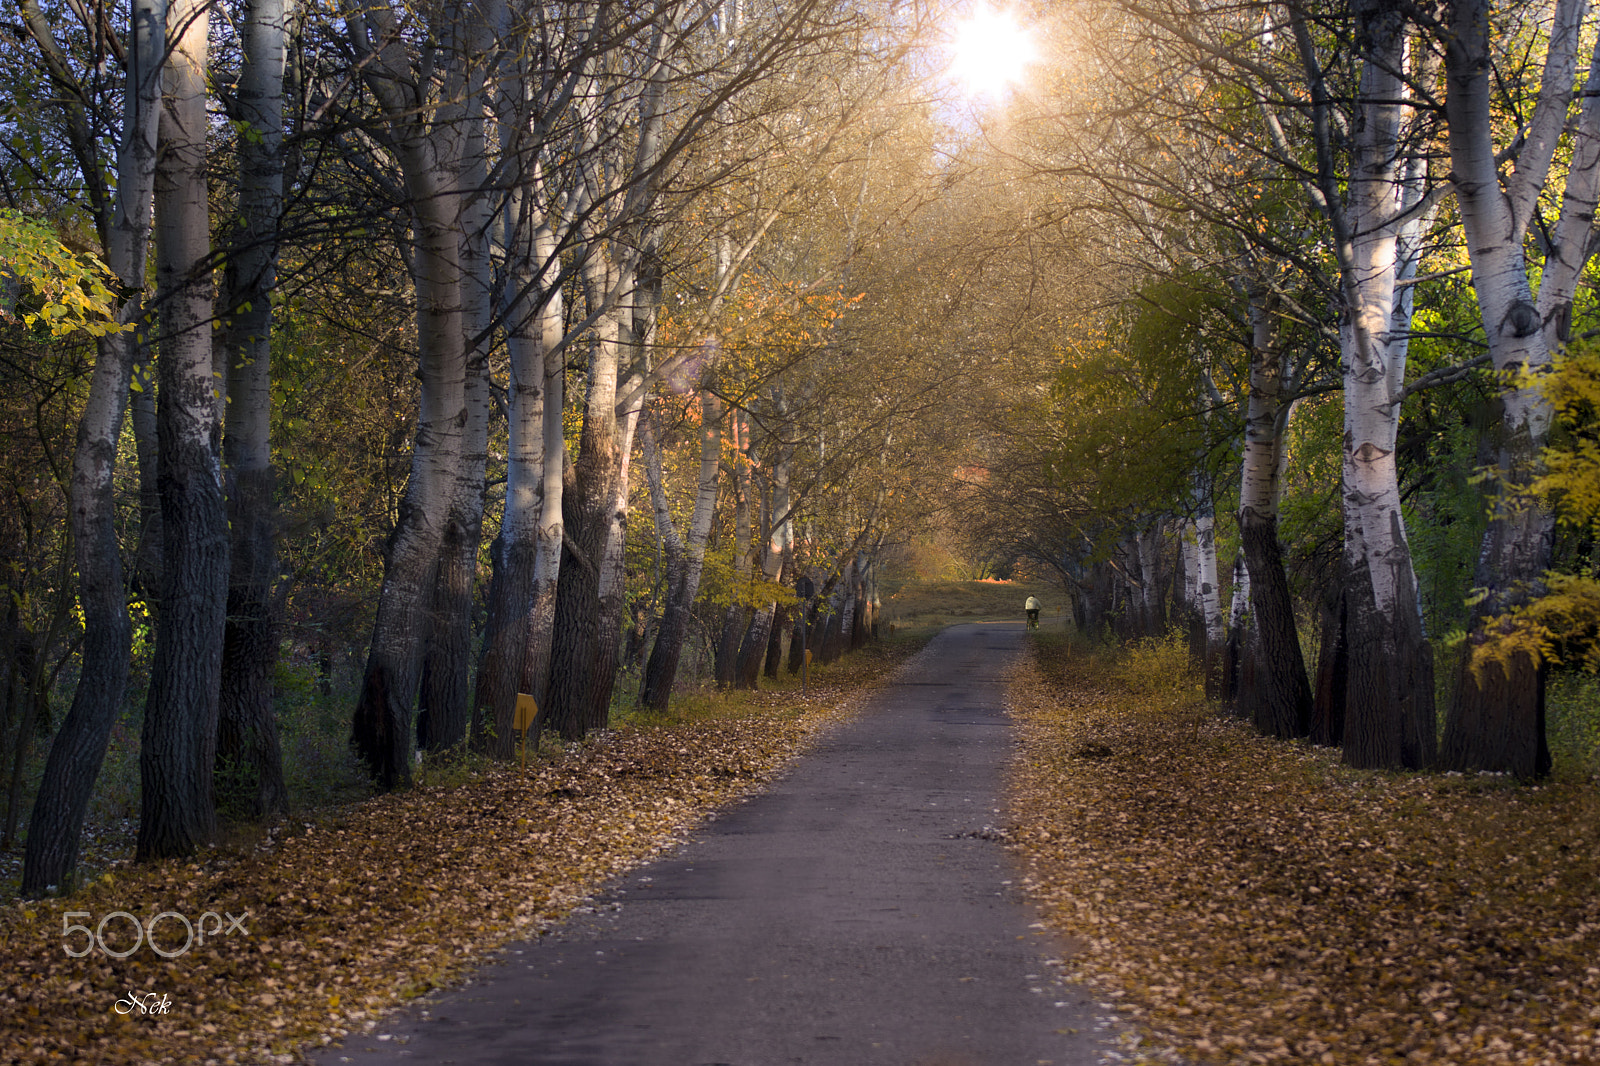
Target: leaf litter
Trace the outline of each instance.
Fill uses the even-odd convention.
[[[1516,787],[1504,778],[1359,772],[1342,767],[1337,750],[1266,740],[1206,702],[1184,669],[1108,668],[1103,656],[1065,655],[1056,647],[1020,664],[1009,693],[1022,747],[1014,770],[1011,837],[1028,870],[1025,885],[1053,928],[1082,945],[1067,961],[1067,977],[1088,982],[1140,1028],[1159,1055],[1199,1063],[1439,1064],[1509,1066],[1600,1062],[1600,800],[1591,781]]]
[[[194,862],[120,867],[69,898],[19,902],[0,908],[0,1034],[0,1063],[292,1063],[302,1049],[375,1029],[384,1010],[463,977],[477,961],[509,941],[537,936],[586,903],[609,879],[678,843],[717,808],[762,788],[825,728],[842,719],[915,648],[904,643],[857,651],[813,681],[808,699],[792,691],[754,692],[736,713],[611,730],[526,767],[492,767],[464,785],[418,787],[340,810],[290,819],[253,848],[207,852]],[[168,916],[155,926],[155,939],[171,959],[134,940],[133,921],[143,921],[173,911],[206,934],[186,950],[184,922]],[[62,933],[71,924],[98,930],[118,959],[96,948],[80,958],[85,932]],[[241,924],[223,933],[224,914]]]

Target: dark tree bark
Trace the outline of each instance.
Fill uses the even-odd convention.
[[[501,728],[495,709],[509,704],[513,709],[518,692],[533,604],[533,586],[537,545],[531,538],[516,539],[508,546],[497,540],[493,548],[495,562],[490,579],[489,608],[475,700],[478,725],[473,728],[474,748],[498,758],[508,758],[514,749],[513,730]],[[489,721],[496,722],[492,737],[484,725]]]
[[[5,712],[3,725],[14,739],[9,751],[9,781],[5,819],[0,831],[0,851],[9,851],[13,846],[20,817],[23,784],[28,758],[38,726],[41,699],[48,699],[47,691],[37,683],[42,658],[35,633],[21,625],[9,626],[3,650],[7,668],[0,682],[0,699],[4,700]],[[10,619],[15,623],[17,613],[13,599]]]
[[[563,495],[563,519],[567,536],[558,579],[547,705],[544,709],[544,726],[569,740],[582,738],[591,728],[591,699],[600,633],[599,571],[597,561],[604,549],[606,528],[609,523],[610,486],[616,475],[615,441],[592,441],[586,429],[572,489]]]
[[[1314,693],[1310,739],[1315,744],[1325,746],[1339,746],[1343,744],[1347,694],[1348,658],[1346,643],[1346,613],[1342,583],[1327,590],[1322,607],[1321,629],[1323,634],[1319,653],[1316,689]]]
[[[834,579],[830,577],[819,594],[799,604],[793,615],[793,630],[791,634],[786,668],[791,675],[800,673],[806,651],[815,659],[819,649],[819,640],[823,624],[823,609]]]
[[[1345,763],[1357,768],[1396,768],[1422,769],[1432,765],[1438,752],[1433,702],[1434,682],[1432,648],[1423,637],[1414,611],[1384,612],[1377,609],[1371,585],[1357,579],[1346,583],[1346,651],[1348,658],[1343,756]],[[1416,594],[1408,566],[1400,576],[1399,595],[1414,599]]]
[[[455,130],[464,96],[460,69],[453,69],[448,105],[440,108],[423,96],[428,82],[413,77],[400,48],[400,33],[387,8],[374,8],[356,41],[367,86],[380,103],[388,124],[387,133],[410,199],[413,221],[412,281],[416,292],[420,397],[410,473],[386,554],[385,569],[361,691],[352,717],[351,746],[381,788],[392,789],[410,783],[413,749],[412,707],[420,684],[420,661],[428,638],[440,545],[460,469],[467,369],[463,327],[459,238],[459,139]]]
[[[482,510],[452,508],[440,544],[434,581],[429,638],[425,648],[419,692],[417,747],[430,752],[444,752],[466,741],[469,720],[468,697],[471,645],[471,621],[478,549],[481,541]]]
[[[139,515],[138,538],[132,559],[131,586],[153,608],[158,600],[161,583],[163,534],[161,524],[161,506],[158,482],[157,388],[154,346],[143,323],[137,325],[139,340],[134,357],[129,419],[135,442],[135,456],[139,479]]]
[[[1455,769],[1499,768],[1527,781],[1547,776],[1552,768],[1552,756],[1547,742],[1544,664],[1534,665],[1526,654],[1516,653],[1508,663],[1495,659],[1473,666],[1470,655],[1464,655],[1456,677],[1455,701],[1440,753],[1442,766]],[[1530,716],[1525,705],[1530,698],[1534,705]]]
[[[167,65],[156,182],[161,341],[158,362],[158,461],[163,533],[163,572],[155,648],[141,744],[141,818],[136,851],[139,861],[186,856],[215,837],[213,775],[216,753],[221,663],[229,577],[229,532],[216,460],[220,441],[211,338],[213,295],[209,274],[209,210],[206,167],[207,8],[191,0],[174,5],[172,22],[179,35]]]
[[[681,554],[674,557],[667,576],[668,599],[642,679],[640,705],[659,711],[666,709],[675,680],[701,575],[706,544],[714,515],[720,469],[722,401],[708,390],[701,393],[701,459],[695,504],[688,539]]]
[[[618,315],[602,316],[591,351],[586,409],[572,487],[563,493],[564,547],[558,580],[546,706],[543,710],[543,726],[568,739],[580,739],[592,729],[604,727],[604,721],[595,722],[595,694],[602,681],[596,674],[601,634],[601,572],[622,463],[614,405],[617,393]],[[592,304],[598,306],[604,294],[613,291],[613,280],[588,281]],[[590,269],[607,272],[602,264],[590,263]]]
[[[777,608],[771,627],[765,657],[763,674],[770,679],[777,679],[783,657],[782,634],[791,627],[790,619],[794,609],[788,605],[782,605]]]
[[[1440,756],[1442,766],[1449,770],[1506,772],[1526,781],[1547,776],[1552,766],[1546,728],[1545,693],[1546,666],[1520,649],[1507,655],[1474,656],[1476,651],[1495,638],[1493,620],[1532,600],[1543,588],[1542,576],[1553,554],[1554,520],[1548,507],[1524,494],[1497,501],[1474,571],[1474,586],[1488,593],[1474,608],[1461,667],[1455,674]],[[1497,485],[1529,485],[1535,477],[1542,448],[1525,428],[1497,442]]]
[[[1284,739],[1305,736],[1310,732],[1312,700],[1275,522],[1247,510],[1241,514],[1243,545],[1251,575],[1250,593],[1255,631],[1260,652],[1256,676],[1258,690],[1251,699],[1254,725],[1262,734]]]
[[[273,702],[273,677],[278,655],[275,481],[270,449],[272,292],[276,285],[278,223],[283,197],[283,77],[289,19],[283,0],[250,0],[244,24],[245,65],[238,95],[240,119],[251,133],[239,138],[239,214],[241,225],[225,274],[227,324],[223,347],[227,361],[228,410],[224,443],[231,558],[219,708],[217,766],[244,787],[242,815],[255,820],[289,813]]]
[[[846,570],[826,601],[825,616],[821,619],[822,631],[812,646],[814,650],[814,661],[821,664],[831,664],[842,654],[847,636],[843,623],[853,608],[851,575]]]
[[[74,450],[68,517],[78,573],[78,599],[84,627],[80,674],[70,709],[52,744],[31,815],[21,885],[22,895],[35,897],[72,887],[84,818],[128,684],[131,634],[119,544],[113,479],[138,340],[132,333],[121,333],[98,339],[96,360]],[[138,294],[144,286],[151,219],[150,195],[155,161],[160,78],[165,52],[165,3],[134,0],[128,37],[130,75],[117,154],[117,199],[104,234],[108,263],[126,292]],[[141,318],[141,300],[136,294],[119,309],[119,321],[130,324]],[[98,173],[98,160],[80,159],[86,173]],[[30,29],[45,35],[49,29],[29,21]]]

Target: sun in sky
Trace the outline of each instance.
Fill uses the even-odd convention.
[[[969,16],[951,27],[949,48],[952,56],[949,73],[969,96],[999,99],[1010,86],[1021,83],[1025,77],[1025,68],[1038,60],[1038,51],[1028,30],[1019,24],[1014,13],[981,5]]]

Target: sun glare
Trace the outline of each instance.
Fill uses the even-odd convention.
[[[955,25],[951,34],[952,61],[948,72],[964,89],[969,96],[987,96],[998,100],[1009,86],[1021,83],[1025,76],[1024,68],[1037,60],[1037,50],[1027,31],[1018,24],[1013,12],[996,10],[986,7],[979,7],[970,17]]]

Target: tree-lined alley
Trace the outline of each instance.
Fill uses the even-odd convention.
[[[952,13],[919,4],[457,0],[429,4],[144,0],[102,8],[21,0],[3,43],[0,231],[7,607],[0,634],[7,844],[26,838],[25,894],[69,888],[107,753],[137,737],[140,858],[187,857],[229,822],[279,818],[293,803],[282,706],[297,685],[341,706],[361,772],[381,791],[407,788],[419,759],[514,757],[519,693],[538,705],[534,731],[574,741],[607,726],[617,705],[665,710],[690,681],[740,689],[867,641],[880,625],[882,577],[938,540],[997,570],[1055,574],[1084,632],[1139,637],[1187,626],[1209,687],[1268,736],[1340,746],[1349,766],[1549,774],[1546,678],[1584,655],[1595,628],[1591,258],[1600,166],[1595,14],[1587,4],[1196,4],[1117,0],[1024,12],[1041,47],[1014,91],[962,101],[942,74]]]

